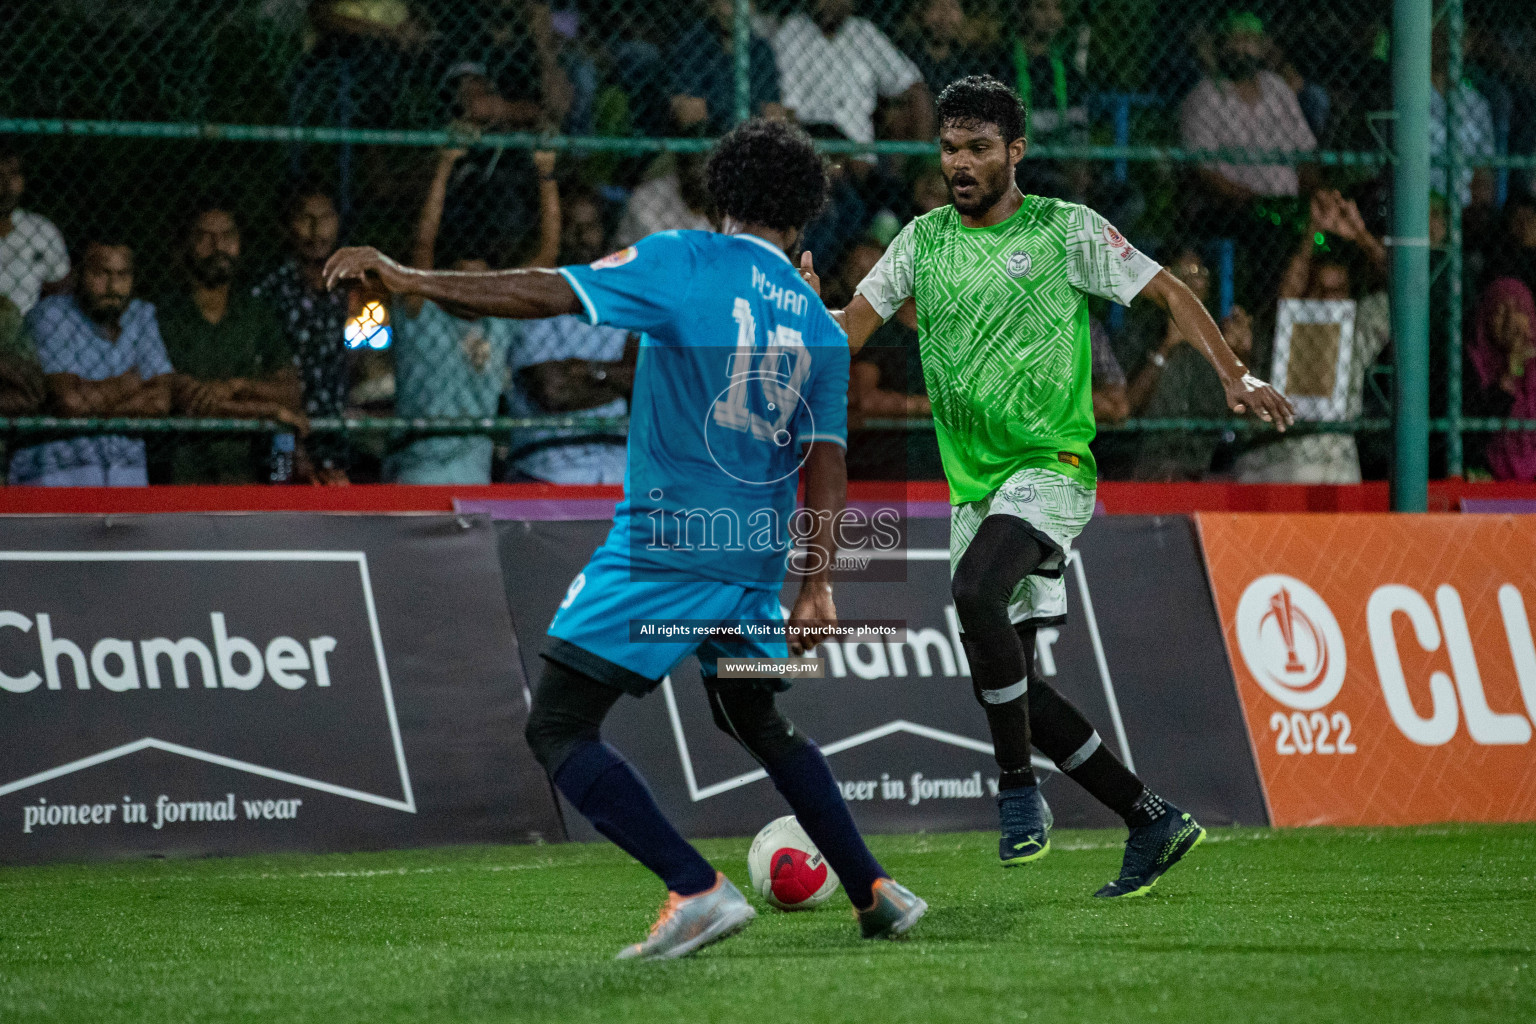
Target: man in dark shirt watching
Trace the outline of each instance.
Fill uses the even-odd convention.
[[[188,274],[187,286],[160,306],[159,322],[167,353],[178,372],[175,394],[176,410],[194,416],[270,419],[288,423],[303,433],[308,427],[302,409],[301,385],[287,337],[269,306],[233,285],[241,251],[241,235],[233,213],[222,204],[207,204],[195,211],[188,225],[183,254]],[[171,475],[175,483],[251,483],[271,479],[267,467],[272,440],[266,435],[249,437],[178,441],[172,455]]]

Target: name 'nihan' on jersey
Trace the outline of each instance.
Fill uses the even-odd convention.
[[[654,579],[684,578],[776,587],[783,581],[804,446],[816,440],[846,445],[846,397],[850,365],[846,337],[781,249],[755,236],[669,230],[588,266],[561,268],[593,321],[643,332],[631,405],[625,492],[606,546],[625,558],[632,574]]]

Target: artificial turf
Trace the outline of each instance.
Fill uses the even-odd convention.
[[[841,895],[814,913],[784,914],[766,909],[746,932],[687,960],[665,963],[613,962],[618,947],[642,937],[663,895],[658,883],[610,846],[479,847],[370,854],[144,862],[0,869],[0,1022],[238,1021],[390,1024],[397,1021],[808,1022],[845,1021],[1348,1021],[1515,1021],[1536,1020],[1536,826],[1450,826],[1393,830],[1218,830],[1146,898],[1109,902],[1088,897],[1119,865],[1121,834],[1059,831],[1051,855],[1038,865],[1005,871],[995,866],[995,839],[983,833],[876,837],[870,843],[892,873],[927,898],[933,908],[907,942],[862,942]],[[702,842],[706,855],[744,886],[746,840]]]

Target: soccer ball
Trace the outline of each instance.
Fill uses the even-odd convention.
[[[753,889],[773,906],[786,911],[813,909],[827,900],[839,886],[839,880],[793,815],[773,820],[761,830],[752,843],[748,856],[750,883]]]

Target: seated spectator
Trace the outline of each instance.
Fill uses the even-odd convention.
[[[615,235],[614,244],[618,247],[625,247],[655,232],[669,230],[713,230],[713,224],[708,214],[708,198],[704,183],[704,167],[707,155],[702,153],[678,153],[670,158],[671,170],[640,184],[633,191]]]
[[[892,137],[928,140],[934,136],[932,101],[918,67],[868,20],[854,16],[854,0],[811,0],[810,13],[798,12],[788,17],[773,38],[773,47],[778,59],[783,102],[803,125],[826,126],[847,139],[867,143],[876,139],[875,114],[881,99],[894,101],[887,120]]]
[[[285,208],[284,225],[289,255],[253,288],[252,294],[272,309],[296,358],[303,394],[303,411],[307,417],[339,417],[345,414],[349,374],[349,362],[344,333],[348,316],[348,293],[345,289],[330,290],[325,287],[322,273],[325,262],[338,245],[340,221],[334,200],[328,191],[312,185],[300,185],[291,193]],[[295,480],[327,484],[346,483],[347,449],[344,439],[331,436],[310,438],[295,451]]]
[[[505,385],[507,360],[518,328],[515,321],[478,315],[450,304],[440,304],[409,295],[396,298],[392,313],[396,415],[403,417],[494,417]],[[484,484],[490,482],[494,442],[486,435],[421,437],[388,457],[383,471],[386,481],[413,484]],[[437,266],[437,241],[449,180],[464,150],[444,150],[420,214],[412,264],[425,270]],[[555,154],[541,151],[532,157],[541,179],[541,245],[533,266],[551,266],[555,263],[560,227],[560,199],[554,179]],[[465,272],[487,271],[495,265],[483,252],[451,249],[445,261],[450,269]]]
[[[288,339],[271,308],[235,283],[241,255],[241,233],[233,213],[221,204],[208,204],[193,214],[184,241],[183,258],[187,275],[184,286],[161,304],[158,318],[165,349],[178,375],[173,394],[176,411],[195,416],[269,419],[284,422],[306,432],[308,423],[302,413],[302,387]],[[171,480],[175,483],[245,484],[270,481],[271,437],[178,438],[171,447]]]
[[[994,74],[999,71],[999,59],[984,43],[980,29],[966,14],[958,0],[919,0],[898,42],[901,50],[910,57],[919,70],[930,95],[935,96],[953,81],[973,75]]]
[[[672,46],[668,58],[673,119],[684,133],[724,134],[734,123],[735,99],[734,34],[735,3],[731,0],[694,0],[703,10]],[[749,45],[749,112],[751,116],[783,117],[784,108],[780,101],[779,73],[770,43],[754,32]]]
[[[1184,100],[1181,111],[1181,137],[1184,148],[1197,151],[1227,149],[1257,152],[1309,152],[1316,149],[1316,140],[1303,115],[1294,92],[1282,77],[1262,67],[1270,47],[1259,18],[1249,12],[1237,12],[1227,17],[1217,59],[1218,75],[1205,77]],[[1296,197],[1302,192],[1299,169],[1291,164],[1216,163],[1199,165],[1196,170],[1206,229],[1215,233],[1230,233],[1241,224],[1233,215],[1263,197]],[[1312,172],[1302,169],[1310,181]]]
[[[564,414],[597,417],[622,417],[628,414],[640,337],[611,327],[593,326],[583,317],[568,315],[548,319],[523,322],[508,362],[512,384],[506,396],[513,416],[532,417]],[[578,428],[523,428],[513,432],[509,480],[570,484],[621,484],[624,478],[626,438],[622,430],[597,430]]]
[[[1138,366],[1126,390],[1130,414],[1146,418],[1229,418],[1223,385],[1205,359],[1187,343],[1170,316],[1152,307],[1132,312],[1125,346],[1128,356],[1123,365]],[[1210,431],[1156,430],[1143,435],[1132,472],[1135,479],[1150,481],[1187,481],[1203,479],[1209,472],[1219,443],[1216,433]],[[1210,304],[1211,273],[1195,246],[1176,242],[1168,245],[1164,259],[1168,270],[1192,290],[1203,303]],[[1252,348],[1251,320],[1240,306],[1221,323],[1223,334],[1240,359],[1246,359]]]
[[[88,242],[80,254],[77,294],[43,297],[26,315],[24,329],[33,340],[55,414],[69,417],[164,417],[170,412],[173,370],[161,339],[153,305],[133,298],[134,268],[132,247],[108,235]],[[108,435],[76,437],[24,448],[14,452],[9,469],[10,484],[41,486],[145,486],[148,481],[144,441]]]
[[[1499,278],[1484,291],[1476,311],[1474,340],[1467,353],[1470,372],[1467,376],[1466,413],[1471,416],[1525,419],[1536,419],[1536,304],[1529,286],[1512,278]],[[1483,464],[1496,480],[1536,481],[1536,432],[1514,430],[1493,433],[1483,452]]]
[[[1473,208],[1478,211],[1474,216],[1487,216],[1492,209],[1494,198],[1492,168],[1464,166],[1467,161],[1496,156],[1497,149],[1491,109],[1487,100],[1464,78],[1451,91],[1448,79],[1448,47],[1446,31],[1441,27],[1433,34],[1429,134],[1429,141],[1432,158],[1444,159],[1447,152],[1447,99],[1451,92],[1458,104],[1457,125],[1457,142],[1464,162],[1453,191],[1448,186],[1447,167],[1432,163],[1430,180],[1432,190],[1448,197],[1454,195],[1464,209]]]
[[[22,316],[26,315],[42,295],[62,293],[66,288],[71,265],[62,234],[48,218],[19,207],[26,185],[20,154],[0,144],[0,295],[8,299]]]
[[[1369,232],[1355,202],[1332,190],[1320,190],[1313,196],[1308,228],[1286,268],[1279,291],[1279,299],[1305,299],[1348,303],[1355,298],[1349,259],[1342,255],[1319,256],[1316,238],[1330,236],[1350,245],[1369,268],[1369,291],[1356,303],[1348,386],[1341,418],[1352,420],[1362,417],[1366,373],[1390,341],[1390,304],[1387,290],[1387,253],[1381,241]],[[1343,433],[1319,433],[1293,436],[1262,437],[1235,462],[1235,475],[1240,482],[1273,482],[1348,484],[1361,482],[1360,460],[1354,435]],[[1319,367],[1319,379],[1331,379],[1331,369]]]

